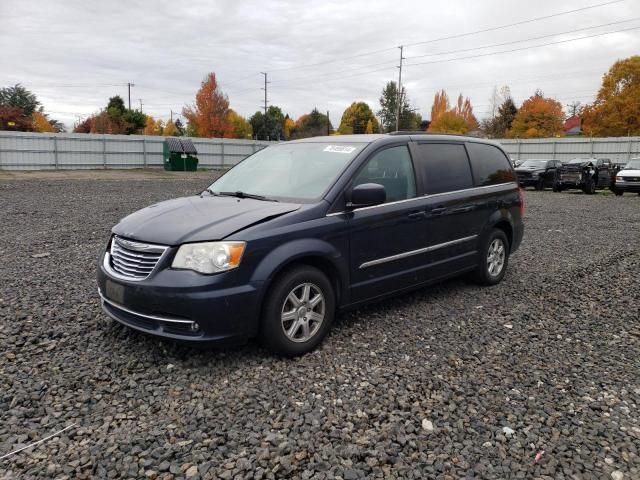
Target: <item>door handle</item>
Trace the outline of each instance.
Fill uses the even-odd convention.
[[[433,208],[428,212],[433,215],[438,215],[444,213],[447,209],[447,208],[443,206],[440,206],[438,207]]]
[[[423,211],[416,211],[409,213],[407,216],[408,218],[413,219],[424,218],[425,216],[425,212]]]
[[[464,206],[451,210],[451,213],[465,213],[474,210],[475,206],[473,205],[468,205]]]

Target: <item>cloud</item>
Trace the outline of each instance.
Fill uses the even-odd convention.
[[[127,96],[126,82],[133,82],[132,104],[137,106],[141,98],[144,111],[163,119],[192,101],[204,74],[214,70],[234,109],[244,115],[252,115],[263,103],[263,71],[269,72],[269,103],[279,105],[294,118],[316,107],[321,111],[330,110],[333,123],[337,125],[343,110],[353,101],[365,100],[377,111],[379,95],[386,81],[397,80],[398,45],[430,40],[584,7],[584,1],[574,0],[560,4],[550,0],[513,4],[496,0],[484,2],[464,0],[435,4],[423,1],[376,2],[364,1],[192,1],[185,4],[167,0],[143,2],[115,0],[99,3],[75,0],[63,2],[6,0],[0,3],[3,27],[0,31],[0,86],[20,82],[34,91],[52,116],[68,124],[103,107],[111,95]],[[517,102],[523,101],[539,88],[566,104],[576,99],[585,103],[593,99],[603,74],[614,61],[637,53],[640,46],[640,29],[544,47],[461,60],[442,61],[625,28],[640,27],[640,20],[512,45],[451,54],[441,53],[502,43],[640,17],[640,4],[627,0],[597,8],[504,29],[405,48],[406,65],[420,62],[409,57],[423,55],[420,60],[440,62],[403,68],[403,78],[412,104],[428,118],[434,93],[444,87],[452,98],[461,92],[470,97],[479,117],[485,116],[492,87],[508,84]],[[353,57],[359,53],[374,51],[378,53]]]

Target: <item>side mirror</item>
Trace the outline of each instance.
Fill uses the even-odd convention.
[[[350,200],[347,204],[347,208],[351,209],[383,204],[386,200],[386,192],[384,186],[376,183],[367,183],[358,185],[351,190]]]

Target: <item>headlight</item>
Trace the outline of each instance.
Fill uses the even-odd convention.
[[[624,177],[620,176],[616,176],[616,181],[624,181]]]
[[[539,172],[533,172],[532,175],[533,178],[535,178],[539,176]]]
[[[226,271],[233,269],[239,266],[246,244],[245,242],[202,242],[204,243],[183,244],[179,249],[172,263],[172,268],[193,270],[202,273],[208,274]]]

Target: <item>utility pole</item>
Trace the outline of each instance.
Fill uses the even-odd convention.
[[[402,93],[401,95],[402,89],[402,72],[403,58],[404,60],[403,53],[403,47],[402,44],[399,48],[400,52],[399,75],[398,84],[397,101],[397,105],[396,128],[396,132],[399,131],[399,127],[401,107]]]
[[[130,111],[131,109],[131,87],[136,85],[130,82],[127,82],[128,90],[128,107]]]
[[[269,140],[269,136],[267,130],[267,117],[268,101],[267,86],[269,82],[267,80],[267,72],[260,72],[264,77],[264,88],[262,88],[264,91],[264,128],[266,139]]]
[[[329,111],[327,109],[327,135],[329,136],[331,133],[331,127],[329,115]]]
[[[142,99],[139,98],[140,108],[140,112],[142,112],[142,110],[143,104]]]
[[[173,111],[171,108],[170,113],[170,122],[173,123]]]

